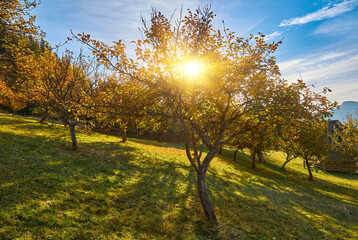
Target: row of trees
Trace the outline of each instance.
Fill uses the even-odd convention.
[[[26,94],[26,89],[30,89],[33,85],[32,67],[29,61],[36,54],[37,50],[33,47],[34,45],[33,37],[42,35],[38,27],[34,26],[35,16],[30,15],[30,10],[34,8],[38,4],[36,1],[32,2],[28,1],[8,0],[10,1],[0,1],[0,70],[0,103],[10,106],[13,110],[17,110],[23,108],[30,97]]]
[[[32,39],[40,35],[31,17],[26,20],[20,21],[30,8],[36,6],[36,2],[14,1],[12,5],[14,14],[1,18],[2,34],[12,36],[11,40],[1,42],[2,56],[8,57],[1,66],[0,85],[0,100],[2,104],[10,106],[15,110],[30,102],[36,103],[37,111],[42,112],[44,119],[50,114],[62,120],[65,125],[69,127],[74,151],[78,148],[74,129],[80,122],[103,126],[119,126],[125,141],[127,129],[134,127],[162,131],[169,126],[178,126],[184,138],[187,157],[197,176],[198,194],[206,216],[211,222],[216,223],[216,216],[207,194],[206,177],[210,164],[221,147],[225,145],[251,149],[253,168],[255,167],[256,156],[263,161],[263,152],[272,149],[283,149],[287,154],[286,165],[293,157],[301,156],[305,161],[312,179],[311,164],[325,153],[326,146],[322,140],[324,129],[324,119],[337,104],[329,102],[321,93],[314,93],[302,80],[290,84],[282,78],[273,54],[281,42],[266,43],[262,33],[257,36],[251,35],[246,39],[237,36],[224,26],[222,30],[214,29],[212,25],[213,13],[209,7],[192,12],[188,11],[187,15],[173,23],[155,9],[148,24],[143,18],[143,39],[136,41],[136,59],[129,58],[121,41],[117,41],[111,46],[91,38],[85,34],[73,34],[70,39],[80,41],[93,52],[94,58],[85,57],[82,53],[77,58],[69,50],[60,56],[56,54],[42,41],[37,41],[38,47],[36,51],[29,46],[33,45]],[[195,62],[201,66],[201,74],[197,76],[184,73],[183,66],[189,62]],[[21,23],[18,27],[20,31],[9,30],[12,22]],[[8,13],[1,8],[2,16]],[[8,65],[14,66],[10,71]]]
[[[14,112],[31,104],[36,106],[35,112],[43,114],[42,122],[50,115],[61,120],[64,124],[70,127],[73,144],[73,148],[76,149],[77,145],[75,133],[75,126],[80,118],[88,115],[83,105],[94,92],[94,86],[99,78],[98,70],[98,64],[80,53],[76,58],[73,53],[68,50],[61,55],[56,54],[44,39],[45,35],[35,24],[35,20],[36,16],[30,14],[30,11],[38,5],[40,1],[18,0],[8,0],[6,1],[0,1],[0,34],[1,38],[0,43],[0,104],[8,108]]]

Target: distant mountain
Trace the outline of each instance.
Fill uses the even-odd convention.
[[[352,101],[345,101],[340,105],[340,109],[333,111],[333,115],[331,119],[334,120],[338,120],[342,122],[343,122],[346,120],[346,116],[347,114],[351,114],[354,118],[357,118],[358,117],[356,113],[358,109],[358,102]]]

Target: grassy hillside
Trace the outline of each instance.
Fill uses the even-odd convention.
[[[180,145],[153,142],[131,138],[129,143],[121,143],[118,137],[83,132],[78,134],[80,149],[77,153],[70,150],[69,133],[61,126],[42,125],[33,120],[0,114],[0,239],[358,239],[358,176],[351,174],[336,174],[316,173],[314,182],[307,181],[307,174],[300,161],[290,163],[286,172],[278,170],[284,159],[282,153],[274,152],[268,157],[268,164],[258,166],[258,170],[251,170],[248,156],[242,153],[238,162],[232,162],[232,151],[225,151],[223,157],[214,159],[208,175],[208,182],[211,200],[217,214],[219,223],[217,230],[207,225],[196,194],[195,175]]]

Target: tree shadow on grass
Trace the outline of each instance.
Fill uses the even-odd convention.
[[[19,117],[12,117],[8,115],[4,115],[0,113],[0,124],[3,125],[13,125],[15,124],[20,125],[24,125],[29,123],[29,121],[28,119],[24,119]]]
[[[345,179],[350,180],[358,180],[358,172],[353,173],[349,173],[335,172],[326,172],[327,175],[329,175]]]
[[[298,238],[302,239],[347,238],[355,238],[358,228],[355,224],[358,220],[358,203],[357,199],[358,191],[340,186],[333,183],[321,180],[312,183],[304,180],[291,179],[277,171],[254,171],[240,166],[235,171],[223,170],[225,171],[210,170],[211,174],[208,178],[208,183],[212,190],[214,203],[227,226],[225,232],[230,232],[230,229],[240,226],[243,238],[252,239],[259,239],[264,236],[279,239]],[[235,212],[230,210],[235,208]],[[275,166],[270,166],[275,169]]]
[[[136,239],[144,238],[167,239],[180,239],[198,236],[205,240],[205,232],[196,232],[195,221],[191,219],[193,215],[200,214],[200,207],[197,203],[196,192],[194,187],[195,180],[188,166],[179,161],[175,162],[167,161],[159,162],[149,156],[143,156],[138,149],[134,148],[129,144],[109,143],[103,142],[83,143],[80,152],[73,152],[69,150],[54,148],[55,144],[64,144],[56,139],[49,140],[44,137],[32,137],[1,133],[1,137],[11,138],[12,150],[20,149],[25,150],[16,154],[8,154],[5,161],[4,156],[9,149],[0,152],[0,158],[2,177],[0,181],[1,224],[0,238],[9,239],[21,237],[27,238],[88,239],[93,236],[110,238],[115,237],[131,236]]]
[[[182,150],[185,150],[185,144],[183,143],[177,143],[161,142],[153,140],[146,140],[138,138],[130,138],[130,142],[131,141],[145,145],[152,146],[163,147],[170,148],[174,148]]]
[[[58,224],[57,215],[63,213],[66,205],[70,208],[76,209],[78,203],[82,201],[87,195],[82,194],[95,189],[97,193],[102,193],[103,186],[112,186],[105,181],[100,185],[96,179],[99,176],[113,174],[113,170],[117,169],[118,161],[112,157],[100,158],[97,151],[83,152],[73,152],[69,150],[57,148],[65,143],[59,139],[49,140],[44,137],[31,137],[20,135],[4,133],[0,133],[0,138],[8,141],[2,143],[0,151],[0,171],[1,173],[0,184],[1,225],[0,238],[15,238],[19,236],[19,232],[24,232],[23,224],[30,228],[39,228],[48,232],[52,224]],[[127,147],[121,147],[120,161],[124,168],[130,168],[130,164],[126,163],[131,158],[127,153],[133,150]]]

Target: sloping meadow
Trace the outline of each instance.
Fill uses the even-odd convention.
[[[232,161],[233,151],[226,150],[222,156],[216,158],[209,170],[208,183],[210,198],[217,214],[219,223],[217,227],[208,226],[197,195],[195,175],[180,144],[160,143],[132,138],[128,143],[120,143],[121,139],[114,136],[80,131],[78,135],[79,148],[78,152],[72,152],[69,133],[63,126],[39,124],[36,119],[23,118],[2,114],[0,118],[0,239],[179,239],[358,239],[358,176],[353,174],[332,175],[320,172],[315,174],[315,182],[307,181],[306,170],[302,168],[300,160],[289,164],[286,172],[279,169],[284,160],[282,153],[274,152],[267,156],[268,163],[259,165],[257,170],[251,170],[249,158],[245,153],[241,153],[237,162]]]

